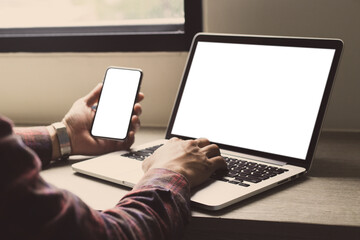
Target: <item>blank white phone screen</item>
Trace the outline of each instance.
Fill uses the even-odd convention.
[[[138,70],[115,68],[109,68],[106,73],[100,98],[98,104],[92,128],[92,135],[94,136],[117,139],[125,139],[127,135],[134,105],[137,94],[138,86],[140,84],[141,76],[141,72]]]
[[[329,49],[256,45],[221,43],[213,43],[199,42],[192,63],[173,127],[172,134],[191,137],[205,137],[214,142],[286,156],[302,159],[305,159],[328,77],[333,59],[335,50]]]

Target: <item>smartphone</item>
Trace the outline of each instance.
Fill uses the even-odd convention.
[[[100,96],[96,109],[91,129],[91,136],[116,140],[124,140],[127,136],[130,128],[131,118],[133,114],[133,110],[140,87],[143,73],[140,69],[136,69],[113,67],[109,67],[106,71]]]

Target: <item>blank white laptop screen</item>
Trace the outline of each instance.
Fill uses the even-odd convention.
[[[242,44],[226,43],[212,43],[198,42],[174,124],[171,133],[177,135],[197,138],[206,137],[212,142],[290,157],[305,160],[331,66],[335,52],[335,49],[329,49]]]

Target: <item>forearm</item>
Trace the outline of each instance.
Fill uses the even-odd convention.
[[[165,169],[153,169],[148,172],[129,194],[122,199],[117,205],[117,208],[123,209],[127,213],[126,215],[129,221],[133,226],[132,232],[136,234],[130,238],[153,239],[181,239],[185,227],[189,221],[191,216],[190,207],[190,194],[189,185],[186,179],[181,175]],[[112,209],[104,213],[112,213]],[[141,235],[136,235],[138,233]]]
[[[66,191],[61,191],[48,185],[39,176],[23,181],[23,185],[18,185],[5,194],[8,205],[1,209],[1,224],[6,229],[5,233],[20,239],[124,239],[180,239],[184,228],[190,217],[188,192],[186,180],[173,173],[161,172],[168,175],[167,179],[172,179],[173,184],[165,186],[155,186],[151,185],[161,180],[155,171],[142,185],[132,191],[119,202],[116,207],[102,212],[95,211],[75,196]]]
[[[35,152],[40,159],[42,163],[42,167],[47,166],[53,158],[52,159],[53,152],[53,148],[56,144],[53,139],[49,132],[47,127],[40,126],[38,127],[15,127],[13,130],[15,134],[21,137],[24,144]]]
[[[59,142],[57,137],[56,132],[53,126],[49,125],[50,126],[26,127],[16,127],[13,129],[15,134],[20,136],[25,144],[27,146],[31,149],[36,152],[40,159],[44,168],[49,164],[51,160],[55,160],[60,158],[60,153]]]
[[[39,175],[40,167],[40,162],[36,155],[22,144],[20,138],[14,135],[0,139],[0,158],[3,164],[0,176],[0,226],[2,226],[2,236],[11,236],[15,239],[141,239],[175,239],[181,237],[181,233],[190,216],[189,203],[189,187],[185,178],[181,175],[162,169],[154,169],[148,172],[139,184],[113,208],[103,212],[94,211],[77,197],[66,191],[58,189],[46,183]]]
[[[190,218],[190,193],[188,181],[181,175],[164,169],[153,169],[148,171],[140,182],[113,208],[100,213],[92,209],[74,195],[66,191],[58,189],[46,183],[39,175],[40,167],[40,162],[36,154],[24,145],[19,137],[12,133],[10,125],[0,119],[0,124],[4,123],[9,130],[0,137],[0,157],[2,164],[0,171],[0,225],[2,229],[1,234],[6,238],[10,236],[15,239],[159,239],[177,239],[181,237],[184,227]],[[34,132],[39,132],[38,136],[43,136],[44,128],[34,128],[28,136],[35,137]],[[28,137],[24,138],[32,143],[34,141]],[[46,136],[51,139],[51,133]],[[47,144],[52,142],[48,139]]]

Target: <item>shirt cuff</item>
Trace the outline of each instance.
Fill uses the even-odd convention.
[[[177,194],[181,194],[184,198],[190,202],[190,186],[187,179],[181,174],[167,169],[159,168],[153,168],[155,169],[150,169],[136,185],[133,189],[138,190],[145,188],[149,186],[154,187],[159,187],[168,190],[170,190]]]

